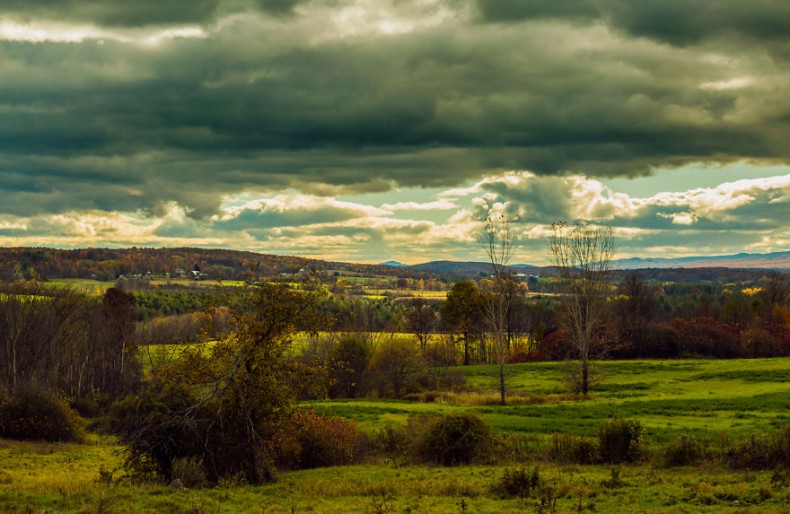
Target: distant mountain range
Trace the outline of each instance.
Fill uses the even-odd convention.
[[[346,274],[408,278],[440,278],[452,281],[490,276],[492,266],[487,262],[434,261],[410,266],[393,260],[377,265],[333,262],[289,256],[271,255],[223,249],[173,248],[140,248],[112,249],[90,248],[70,250],[43,248],[16,248],[0,248],[0,282],[19,279],[82,278],[95,278],[101,280],[114,280],[120,276],[145,274],[182,276],[196,270],[209,279],[257,280],[258,278],[299,273],[305,270],[322,270],[336,274]],[[765,254],[742,254],[710,257],[704,256],[676,258],[628,258],[614,261],[614,268],[619,270],[646,269],[645,275],[657,280],[673,280],[673,276],[710,280],[759,274],[766,270],[781,270],[790,273],[790,251]],[[554,273],[551,267],[539,267],[526,264],[516,264],[510,267],[517,273],[541,275]]]
[[[614,261],[614,267],[621,269],[666,268],[703,268],[715,267],[759,269],[790,270],[790,251],[759,254],[741,253],[733,255],[715,256],[700,256],[676,258],[636,258],[622,259]]]
[[[623,270],[656,268],[660,269],[675,268],[717,268],[790,270],[790,251],[759,254],[740,253],[735,255],[713,256],[701,256],[670,258],[636,258],[618,259],[613,262],[613,268]],[[491,267],[490,263],[481,262],[449,261],[444,260],[428,262],[410,266],[396,261],[388,261],[380,264],[384,266],[403,268],[410,268],[416,271],[463,274],[464,275],[489,274]],[[527,274],[529,269],[538,270],[542,267],[525,264],[514,264],[511,268],[522,269]]]
[[[409,266],[405,264],[397,261],[391,260],[377,264],[380,266],[397,267],[407,267]]]

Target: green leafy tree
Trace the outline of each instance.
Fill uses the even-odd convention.
[[[455,283],[447,294],[447,298],[441,309],[442,319],[445,325],[455,332],[461,335],[463,347],[463,365],[470,365],[470,351],[472,340],[479,335],[482,329],[481,324],[483,304],[483,294],[473,281],[466,280]]]

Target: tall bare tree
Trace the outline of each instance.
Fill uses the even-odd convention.
[[[480,235],[479,242],[487,255],[492,269],[493,289],[486,298],[485,311],[493,333],[498,355],[500,390],[500,401],[501,405],[506,405],[506,393],[504,368],[505,360],[506,325],[511,297],[510,290],[511,281],[508,266],[513,255],[514,243],[509,220],[503,216],[495,218],[489,217],[483,231]]]
[[[582,223],[570,226],[566,222],[553,223],[553,233],[550,240],[550,249],[553,262],[556,267],[564,286],[565,294],[565,309],[563,320],[565,326],[572,338],[579,358],[580,388],[583,395],[587,398],[589,392],[590,354],[596,334],[604,317],[606,308],[606,297],[609,289],[611,268],[615,245],[611,229],[607,227],[594,228]]]

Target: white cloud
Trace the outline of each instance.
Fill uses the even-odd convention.
[[[387,203],[381,205],[381,209],[388,211],[425,211],[448,210],[459,208],[457,204],[447,199],[442,198],[438,200],[430,202],[415,202],[411,201],[405,202],[399,202],[391,204]]]
[[[24,23],[8,20],[0,22],[0,41],[12,41],[38,43],[46,42],[65,43],[80,43],[93,40],[102,43],[107,40],[129,43],[152,45],[157,45],[173,39],[206,39],[209,35],[203,28],[196,26],[173,27],[162,29],[141,28],[129,29],[113,29],[103,28],[91,25],[68,23],[53,21],[39,21]]]
[[[671,213],[668,214],[659,212],[657,216],[661,218],[670,219],[673,224],[680,225],[691,225],[698,221],[698,217],[694,214],[689,212]]]
[[[335,198],[294,193],[263,196],[250,193],[224,199],[220,215],[201,221],[191,218],[184,206],[172,201],[157,213],[139,212],[69,211],[61,214],[20,217],[4,214],[0,220],[0,245],[105,246],[151,245],[220,246],[272,253],[285,253],[331,259],[378,262],[388,257],[410,263],[439,258],[463,260],[480,258],[477,240],[486,215],[515,214],[513,229],[518,238],[517,262],[541,263],[546,261],[546,241],[551,232],[551,221],[581,221],[612,226],[623,256],[672,255],[750,251],[773,251],[786,249],[790,236],[781,216],[790,212],[790,175],[741,180],[706,188],[663,192],[644,198],[628,196],[584,176],[545,177],[526,172],[511,172],[486,178],[467,188],[435,192],[435,200],[390,202],[376,206],[364,201],[342,201]],[[449,213],[445,221],[422,219],[421,214],[436,210]]]

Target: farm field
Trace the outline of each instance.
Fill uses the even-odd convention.
[[[454,368],[464,373],[468,384],[481,392],[448,394],[436,403],[374,400],[342,400],[311,402],[317,411],[354,419],[367,429],[383,428],[387,423],[401,423],[412,415],[470,410],[486,418],[499,433],[523,433],[548,436],[555,432],[595,437],[599,422],[612,416],[636,418],[645,426],[647,442],[662,443],[682,432],[708,438],[724,434],[736,436],[773,430],[790,423],[790,358],[730,360],[612,361],[599,362],[598,367],[601,382],[587,402],[570,399],[563,389],[564,364],[555,362],[514,364],[506,366],[509,406],[497,406],[497,366],[471,366]]]
[[[125,479],[118,447],[111,438],[91,434],[83,444],[27,443],[0,440],[0,512],[443,512],[550,512],[544,504],[556,498],[556,512],[717,512],[790,512],[790,481],[786,472],[734,470],[715,460],[698,467],[666,467],[659,457],[668,440],[680,433],[694,434],[713,448],[726,447],[739,437],[773,432],[790,421],[790,359],[704,360],[602,362],[599,369],[605,378],[589,401],[571,400],[561,391],[562,363],[530,363],[507,366],[511,406],[495,406],[495,368],[484,366],[460,368],[476,392],[450,394],[431,403],[367,399],[363,400],[308,402],[313,409],[354,419],[371,436],[386,426],[404,424],[409,416],[472,411],[489,420],[498,436],[522,434],[512,456],[500,459],[497,464],[446,468],[411,464],[404,460],[372,457],[361,465],[280,473],[275,484],[251,487],[228,480],[213,489],[176,490],[156,485],[132,485]],[[545,448],[553,432],[594,436],[600,422],[613,415],[638,419],[646,429],[644,444],[648,455],[638,463],[615,466],[558,464],[545,459]],[[503,498],[497,487],[505,472],[521,466],[539,471],[543,493],[526,499]]]

